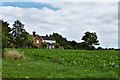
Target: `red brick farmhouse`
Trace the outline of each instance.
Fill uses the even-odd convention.
[[[42,44],[45,43],[49,44],[48,45],[47,48],[52,49],[50,48],[54,48],[54,45],[56,42],[54,38],[55,37],[47,36],[49,35],[43,36],[36,35],[36,32],[33,32],[34,39],[33,37],[34,41],[34,45],[40,48],[42,48]]]

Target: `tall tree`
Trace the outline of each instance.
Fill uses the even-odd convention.
[[[10,43],[10,34],[9,34],[11,30],[11,28],[7,26],[9,26],[9,23],[7,22],[2,21],[4,20],[0,20],[0,26],[2,29],[2,36],[1,34],[2,38],[2,48],[9,47]]]
[[[99,40],[97,40],[98,38],[95,32],[90,32],[88,30],[82,38],[82,41],[83,39],[85,44],[86,44],[91,48],[95,45],[99,45]]]
[[[66,38],[63,38],[62,35],[61,35],[57,33],[54,33],[50,36],[53,37],[54,37],[57,43],[61,44],[59,45],[67,49],[67,48],[71,47],[69,45],[68,47],[69,43]]]
[[[33,43],[34,42],[33,37],[31,34],[27,34],[27,38],[24,43],[25,43],[25,45],[29,48],[33,47],[34,46]]]
[[[18,20],[16,20],[13,25],[12,32],[12,37],[13,41],[17,48],[18,47],[23,47],[24,45],[24,43],[27,38],[27,33],[24,28],[24,24],[21,24],[23,23]]]
[[[74,41],[70,41],[71,46],[74,48],[77,43],[77,42],[73,40]]]

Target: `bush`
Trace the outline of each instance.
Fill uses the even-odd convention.
[[[65,44],[64,49],[72,49],[74,48],[70,45],[66,45]]]
[[[42,45],[42,48],[47,48],[48,44],[44,42]]]
[[[98,47],[97,50],[102,50],[102,47]]]
[[[24,55],[19,52],[20,51],[15,50],[11,50],[5,49],[3,53],[3,57],[12,59],[17,60],[25,59]]]
[[[57,43],[55,43],[55,48],[60,48],[60,45]]]

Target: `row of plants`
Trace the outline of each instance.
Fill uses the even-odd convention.
[[[30,54],[28,50],[24,50],[25,54],[26,53],[29,53],[25,55],[31,56],[32,59],[36,61],[42,60],[45,61],[49,61],[49,62],[58,64],[68,66],[80,66],[89,68],[93,69],[97,68],[95,69],[108,70],[117,70],[118,66],[118,58],[117,54],[118,55],[117,51],[91,51],[81,50],[83,51],[75,50],[55,50],[57,49],[51,50],[41,49],[36,51],[36,49],[33,49],[31,53],[30,51]]]
[[[32,78],[39,77],[37,78],[44,77],[53,77],[51,78],[58,77],[56,78],[61,77],[82,77],[86,78],[90,77],[103,77],[116,78],[118,73],[118,65],[119,61],[118,56],[118,52],[114,50],[109,51],[105,50],[97,51],[79,50],[68,50],[50,49],[52,50],[44,49],[4,49],[6,50],[3,59],[3,76],[6,77],[21,77],[19,78],[27,77]],[[13,54],[10,56],[8,55]]]

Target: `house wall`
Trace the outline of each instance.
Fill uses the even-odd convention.
[[[50,49],[54,48],[54,45],[53,44],[57,42],[54,40],[42,40],[44,39],[38,36],[37,36],[35,37],[34,38],[34,45],[39,47],[40,49],[42,47],[42,43],[46,42],[47,44],[48,42],[48,48]],[[50,44],[49,45],[49,43],[50,43]]]
[[[35,38],[34,36],[34,45],[40,47],[41,47],[42,43],[42,39],[40,37],[36,36]],[[37,44],[37,42],[38,42],[38,43]]]
[[[56,41],[52,40],[43,40],[43,42],[52,43],[56,43]]]

